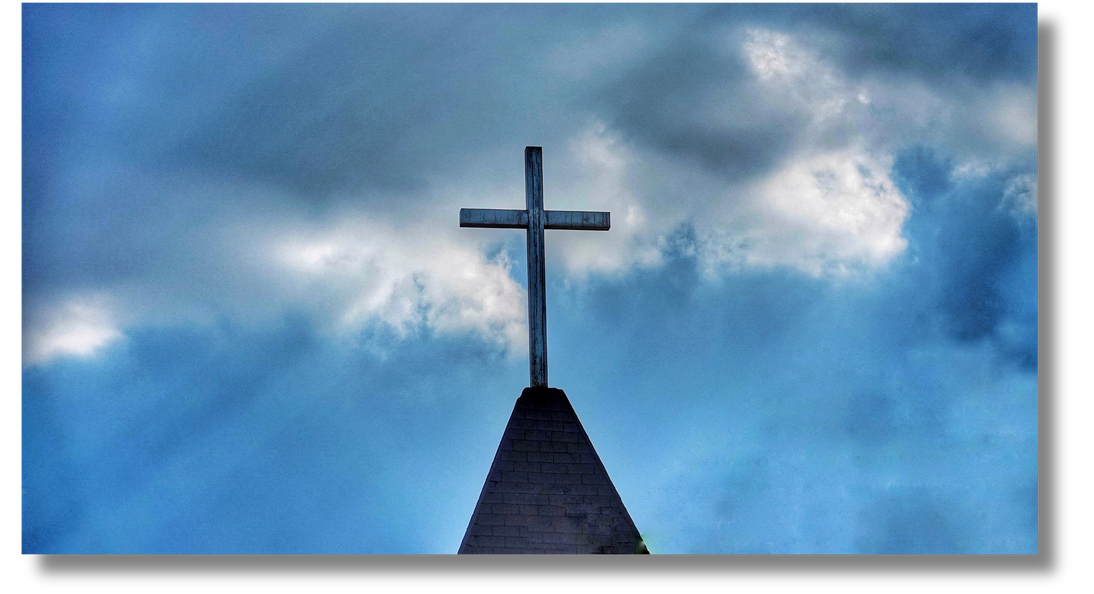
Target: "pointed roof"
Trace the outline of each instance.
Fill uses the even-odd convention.
[[[526,387],[515,405],[459,550],[459,554],[480,553],[647,553],[644,543],[564,392],[556,388]]]

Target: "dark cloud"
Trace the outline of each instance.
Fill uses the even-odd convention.
[[[405,337],[378,323],[349,338],[325,335],[307,315],[282,312],[247,323],[221,316],[225,281],[244,276],[216,222],[262,215],[305,220],[349,192],[376,213],[415,204],[427,178],[459,170],[499,146],[560,143],[599,118],[640,152],[696,163],[728,186],[769,172],[788,157],[809,114],[765,104],[736,52],[751,26],[791,33],[853,77],[917,79],[945,95],[989,81],[1030,82],[1035,73],[1035,7],[879,6],[78,6],[29,5],[24,8],[24,305],[34,306],[70,292],[129,287],[163,310],[177,294],[208,301],[215,321],[202,326],[139,323],[91,360],[64,358],[23,370],[24,549],[28,552],[348,552],[451,552],[459,540],[513,401],[526,381],[524,360],[471,337],[415,328]],[[959,175],[954,148],[917,144],[899,150],[891,176],[912,203],[907,252],[865,277],[834,282],[789,270],[745,268],[712,280],[703,276],[696,229],[685,221],[663,236],[663,264],[549,287],[552,377],[571,397],[638,525],[668,552],[1030,552],[1036,544],[1037,215],[1016,213],[1004,199],[1015,177],[1035,173],[1034,158],[1019,154],[986,175]],[[578,63],[597,50],[600,31],[633,24],[647,34],[615,62],[594,61],[582,76],[548,60],[561,47]],[[496,248],[517,251],[513,277],[522,279],[521,241]],[[701,111],[720,92],[717,118]],[[840,147],[846,126],[824,141]]]
[[[425,163],[442,155],[452,132],[449,122],[476,116],[487,118],[480,130],[493,129],[489,97],[471,94],[452,88],[486,75],[485,57],[458,32],[474,37],[483,24],[475,22],[473,14],[443,8],[426,14],[415,8],[408,12],[369,8],[342,15],[285,62],[264,69],[225,103],[210,107],[208,117],[181,143],[182,159],[227,175],[245,175],[310,196],[365,187],[420,188]],[[474,149],[482,138],[464,137],[461,150]],[[427,130],[436,136],[431,141],[421,136]]]
[[[188,170],[282,186],[311,197],[368,186],[407,189],[419,182],[423,167],[457,151],[470,151],[496,135],[498,128],[511,129],[521,110],[508,107],[523,95],[534,109],[538,84],[518,68],[534,46],[535,34],[522,44],[508,43],[494,26],[497,14],[479,7],[415,7],[257,6],[126,7],[101,11],[81,9],[29,10],[26,25],[28,75],[24,88],[28,106],[26,155],[34,162],[60,148],[107,151],[106,155],[171,171]],[[467,134],[469,121],[477,121],[478,136]]]
[[[666,154],[694,160],[706,168],[728,178],[744,181],[771,169],[792,145],[807,116],[770,109],[755,91],[749,70],[739,57],[728,57],[706,24],[654,52],[651,56],[612,75],[609,83],[603,85],[595,106],[599,115],[633,142]],[[712,93],[719,95],[719,101],[729,107],[712,118],[708,105]]]
[[[953,84],[965,80],[981,83],[1004,80],[1018,80],[1029,82],[1036,78],[1037,58],[1036,4],[1031,4],[850,4],[846,5],[796,5],[756,8],[756,17],[770,15],[772,23],[800,33],[816,43],[823,54],[836,60],[843,71],[851,75],[876,75],[898,77],[915,77],[939,85]]]
[[[769,171],[785,158],[812,115],[770,108],[769,101],[756,91],[754,79],[740,56],[727,53],[724,47],[745,42],[745,31],[754,27],[792,34],[837,66],[841,73],[853,78],[875,76],[881,81],[895,77],[920,80],[944,96],[967,81],[978,83],[1018,80],[1030,84],[1036,76],[1036,8],[1032,5],[972,5],[959,7],[935,5],[772,5],[718,5],[694,16],[688,31],[606,78],[593,105],[598,114],[633,141],[662,153],[695,160],[710,171],[735,181],[745,181]],[[849,124],[834,127],[822,141],[838,147],[862,132]],[[729,106],[712,119],[708,103],[712,94],[718,94],[720,104]]]
[[[994,171],[983,177],[953,178],[954,157],[933,149],[916,145],[899,154],[894,165],[894,175],[904,191],[915,199],[913,213],[907,225],[914,255],[926,259],[920,269],[934,277],[920,276],[933,289],[942,325],[950,336],[960,341],[993,340],[1002,354],[1027,368],[1036,369],[1036,278],[1037,236],[1035,226],[1023,222],[1032,215],[1019,212],[1007,200],[1007,186],[1015,177],[1029,172],[1030,165]]]

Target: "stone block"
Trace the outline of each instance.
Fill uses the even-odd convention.
[[[582,533],[568,533],[563,535],[564,537],[563,544],[578,545],[587,545],[589,542],[589,538],[588,534]]]
[[[536,473],[541,472],[541,462],[514,462],[512,470],[520,472],[531,472]]]
[[[582,503],[582,496],[580,495],[569,493],[571,494],[550,495],[550,503],[553,505],[558,505],[578,503]]]
[[[513,536],[507,536],[505,539],[505,546],[508,548],[518,549],[514,553],[524,549],[527,545],[527,540],[525,537]]]
[[[540,442],[531,441],[529,440],[520,439],[512,441],[512,451],[522,451],[526,452],[535,451],[539,451],[540,447]]]
[[[505,547],[505,537],[487,536],[479,536],[478,539],[480,546],[487,547]]]
[[[487,535],[493,535],[493,530],[496,526],[479,523],[476,523],[470,527],[470,534],[474,536]]]
[[[550,483],[533,483],[538,485],[538,492],[544,494],[550,495],[555,494],[562,494],[566,493],[568,488],[567,485],[555,482]],[[554,477],[559,475],[550,475]]]
[[[527,516],[527,527],[531,533],[539,533],[552,530],[553,520],[557,516],[545,515],[536,515],[534,516]]]
[[[561,451],[572,453],[586,454],[589,450],[588,446],[583,443],[571,442],[567,442],[569,443],[558,444],[564,447]]]
[[[511,493],[502,493],[503,499],[503,503],[512,504],[530,504],[545,503],[549,502],[548,496],[535,493],[519,493],[513,492]]]
[[[577,495],[598,495],[600,486],[594,485],[576,484],[571,486],[571,493]]]
[[[535,517],[536,516],[525,516],[517,514],[504,516],[506,526],[517,527],[529,527]]]
[[[603,544],[610,544],[610,536],[612,531],[611,525],[591,524],[586,526],[591,539],[594,536],[608,536],[609,538]]]
[[[548,462],[540,463],[541,471],[547,473],[559,473],[557,474],[569,473],[571,464],[569,465],[561,463]]]
[[[525,413],[524,418],[530,419],[541,420],[551,420],[551,416],[552,412],[547,410],[537,409],[528,409]]]
[[[502,493],[503,495],[507,493],[527,493],[531,492],[531,487],[526,483],[500,482],[494,487],[493,486],[494,491]]]
[[[596,507],[596,508],[607,507],[611,506],[611,500],[609,496],[595,495],[584,495],[582,498],[582,503]],[[496,512],[496,504],[495,507],[495,514]]]
[[[568,544],[566,538],[568,535],[563,533],[553,532],[546,532],[542,534],[542,540],[544,544]]]
[[[539,420],[537,423],[536,429],[544,431],[553,432],[562,432],[564,428],[564,422],[553,420]],[[552,432],[551,437],[555,436]]]
[[[592,474],[596,472],[595,464],[583,463],[572,463],[567,465],[566,466],[567,472],[574,474]]]

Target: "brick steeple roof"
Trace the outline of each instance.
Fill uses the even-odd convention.
[[[527,387],[516,402],[458,553],[647,553],[646,547],[564,392],[555,388]]]

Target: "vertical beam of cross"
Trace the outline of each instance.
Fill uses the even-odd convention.
[[[527,231],[528,303],[530,386],[547,386],[547,352],[546,325],[544,219],[542,177],[542,147],[525,147],[526,200],[526,209],[529,218]]]
[[[548,387],[547,357],[544,229],[595,230],[610,230],[610,213],[585,211],[544,211],[543,206],[542,165],[542,148],[529,146],[525,151],[526,195],[526,210],[478,209],[460,209],[460,227],[527,229],[529,359],[530,371],[530,387]]]

